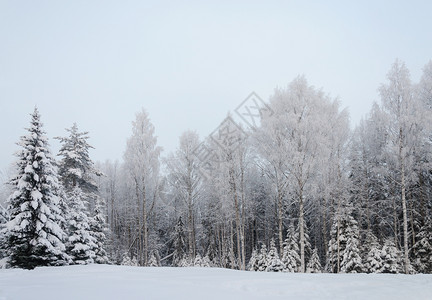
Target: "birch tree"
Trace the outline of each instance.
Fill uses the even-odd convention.
[[[324,163],[329,160],[331,151],[334,151],[334,162],[339,168],[338,182],[342,182],[342,168],[340,164],[344,159],[342,154],[347,136],[348,121],[346,113],[340,111],[338,102],[326,95],[321,91],[309,85],[304,77],[298,77],[285,89],[277,89],[271,99],[270,105],[275,114],[263,120],[263,127],[264,139],[258,135],[261,146],[260,150],[261,156],[266,163],[267,174],[274,178],[277,194],[278,234],[280,241],[280,249],[283,249],[282,235],[284,214],[284,207],[288,191],[297,210],[299,233],[300,259],[301,259],[300,272],[304,272],[306,264],[305,249],[305,205],[308,200],[312,200],[317,193],[316,184],[323,173]],[[341,139],[340,134],[344,134],[346,136]],[[334,143],[334,139],[342,142]]]
[[[139,263],[142,265],[148,265],[149,242],[149,237],[148,218],[152,211],[156,200],[159,171],[159,158],[162,148],[157,145],[157,138],[154,133],[154,127],[150,121],[146,111],[144,110],[136,114],[136,118],[132,125],[132,135],[127,141],[127,146],[124,155],[125,167],[129,176],[130,184],[134,191],[136,203],[137,231],[133,243],[136,244],[139,257]]]
[[[198,168],[198,158],[194,152],[199,144],[199,137],[195,132],[187,131],[181,135],[179,147],[175,154],[166,159],[165,162],[167,169],[169,182],[173,190],[176,195],[173,197],[179,197],[186,212],[188,245],[190,257],[196,257],[196,223],[197,203],[201,195],[201,177]]]
[[[408,244],[408,222],[407,201],[406,197],[408,184],[407,178],[412,170],[413,164],[413,148],[416,128],[416,124],[419,120],[416,117],[416,105],[413,93],[409,72],[404,63],[396,60],[391,69],[387,75],[388,83],[380,86],[380,93],[383,107],[390,117],[388,125],[389,145],[391,151],[396,159],[398,170],[398,182],[402,209],[403,227],[403,252],[404,270],[407,275],[409,273],[410,263],[408,253],[409,249]]]

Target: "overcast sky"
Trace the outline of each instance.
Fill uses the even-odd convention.
[[[202,138],[212,132],[229,112],[236,108],[250,92],[254,91],[267,101],[276,86],[284,87],[299,74],[303,74],[311,84],[340,99],[343,107],[349,107],[353,126],[368,112],[373,101],[379,99],[377,89],[396,58],[403,60],[410,69],[414,82],[420,77],[422,68],[432,57],[432,1],[211,1],[41,1],[0,1],[0,141],[0,170],[5,171],[14,158],[12,154],[18,148],[15,144],[29,123],[31,113],[35,105],[39,108],[53,151],[58,152],[58,142],[51,137],[65,135],[64,129],[77,122],[80,130],[90,131],[90,142],[96,149],[90,153],[94,160],[121,159],[127,138],[131,133],[131,123],[140,109],[145,107],[156,129],[159,143],[167,152],[176,149],[179,135],[186,129],[196,130]]]

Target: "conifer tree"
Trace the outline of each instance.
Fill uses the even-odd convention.
[[[279,257],[277,249],[275,245],[275,242],[273,238],[270,243],[270,246],[269,251],[267,255],[267,266],[266,271],[269,272],[281,272],[284,270],[284,266],[282,262]]]
[[[298,233],[295,232],[294,225],[292,222],[287,229],[287,236],[284,243],[284,247],[282,257],[282,262],[284,263],[286,272],[298,272],[300,267],[301,262],[300,255],[300,251],[298,243]]]
[[[85,230],[91,235],[92,239],[82,238],[78,239],[82,243],[86,241],[91,243],[85,247],[89,249],[89,256],[95,255],[90,259],[78,259],[78,263],[90,262],[103,263],[109,262],[105,248],[107,227],[105,221],[104,210],[105,204],[98,192],[98,188],[91,176],[102,175],[95,169],[94,164],[90,158],[89,151],[92,147],[87,140],[89,139],[88,132],[79,132],[77,125],[75,123],[70,129],[66,129],[69,133],[69,137],[58,137],[62,146],[58,155],[62,158],[60,163],[59,172],[68,197],[75,204],[69,203],[70,208],[70,214],[75,214],[69,218],[75,219],[70,222],[76,222],[77,215],[87,220],[85,225],[90,227],[87,229],[82,228],[78,230]],[[76,234],[77,228],[70,228],[76,232],[70,234]],[[86,203],[83,207],[78,202]],[[80,210],[75,212],[73,207]],[[76,188],[80,188],[78,194]],[[75,199],[79,196],[82,199]],[[92,208],[92,214],[89,212]],[[82,214],[86,215],[85,218]]]
[[[306,273],[321,273],[322,269],[322,267],[320,261],[320,260],[317,249],[315,249],[317,248],[313,249],[311,257],[307,265]]]
[[[417,271],[421,273],[432,273],[432,221],[431,217],[427,217],[424,224],[421,228],[416,237],[416,242],[413,248],[413,255],[415,258],[414,265]]]
[[[60,225],[63,221],[59,204],[60,200],[58,192],[60,188],[54,160],[51,155],[47,138],[43,130],[39,112],[35,107],[27,135],[22,137],[18,145],[22,148],[17,154],[19,159],[16,164],[17,174],[10,182],[14,191],[8,200],[8,213],[11,219],[7,224],[7,250],[10,257],[10,266],[31,269],[39,266],[62,265],[69,263],[69,258],[66,254],[64,242],[65,234]]]
[[[344,273],[361,273],[363,268],[362,261],[360,255],[360,250],[358,244],[358,236],[353,232],[348,238],[345,250],[344,249],[343,258],[341,264],[341,271]]]
[[[183,260],[185,259],[186,252],[186,248],[184,228],[183,222],[181,217],[180,216],[175,227],[174,234],[174,246],[173,265],[176,266],[180,266],[180,262],[183,261],[183,264],[185,264]]]
[[[258,261],[257,265],[258,267],[257,271],[263,272],[264,271],[265,271],[268,265],[267,258],[267,249],[265,244],[262,244],[260,252],[257,259]]]
[[[121,264],[121,265],[128,266],[138,266],[138,262],[137,262],[136,258],[131,259],[131,258],[127,252],[123,254],[123,258]]]
[[[402,271],[402,267],[403,263],[402,259],[402,255],[401,251],[397,249],[393,240],[393,239],[390,238],[385,241],[381,251],[381,256],[383,261],[383,265],[381,269],[380,268],[380,273],[390,273],[394,274],[399,273]]]
[[[204,267],[211,267],[211,261],[208,255],[205,255],[202,259],[202,261],[201,266]]]
[[[0,260],[6,257],[6,222],[8,221],[9,217],[8,217],[6,209],[0,204]],[[1,265],[0,267],[1,269]]]
[[[76,122],[70,129],[65,130],[70,133],[68,137],[56,137],[62,145],[58,155],[62,158],[59,167],[59,174],[61,177],[62,182],[67,191],[73,190],[75,186],[79,186],[85,195],[96,193],[98,189],[92,177],[93,174],[100,175],[100,173],[94,169],[94,165],[89,155],[89,151],[92,147],[87,140],[89,139],[88,132],[79,132]]]
[[[335,215],[334,221],[330,233],[331,238],[329,242],[328,249],[326,266],[326,270],[331,273],[348,272],[355,271],[360,272],[362,267],[361,263],[360,252],[358,245],[359,236],[357,222],[349,213],[345,212],[342,216]]]
[[[201,267],[202,265],[202,258],[200,254],[198,253],[195,258],[194,261],[194,267]]]
[[[70,234],[67,245],[67,250],[72,259],[75,264],[85,264],[94,263],[96,256],[95,250],[97,249],[96,240],[90,233],[89,219],[86,213],[86,210],[81,189],[79,187],[75,187],[70,194],[69,200],[71,212],[69,223],[70,228],[69,230]]]
[[[178,265],[180,267],[189,267],[194,266],[194,261],[189,257],[185,255],[179,262]]]
[[[257,250],[253,250],[248,264],[248,268],[246,268],[250,271],[258,271],[258,254]]]
[[[104,212],[105,204],[104,199],[97,195],[95,202],[94,216],[89,219],[90,230],[90,234],[95,240],[95,249],[94,247],[95,255],[95,263],[101,264],[105,264],[109,263],[108,255],[105,249],[106,239],[107,241],[106,234],[107,230],[108,232],[108,227],[106,223],[106,218]]]
[[[366,255],[364,267],[364,271],[367,273],[380,273],[383,266],[383,262],[381,250],[381,247],[376,237],[370,231],[366,239],[366,243],[369,247],[369,251]]]
[[[150,257],[148,265],[151,267],[159,267],[159,265],[156,257],[154,253],[152,253]]]

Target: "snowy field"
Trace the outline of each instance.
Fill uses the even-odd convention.
[[[432,275],[418,275],[408,276],[404,275],[364,274],[302,274],[245,272],[212,268],[150,268],[98,265],[88,265],[86,266],[51,267],[38,268],[31,271],[14,269],[0,270],[0,300],[41,299],[45,300],[56,299],[66,300],[101,299],[105,300],[132,299],[224,299],[340,299],[432,299]]]

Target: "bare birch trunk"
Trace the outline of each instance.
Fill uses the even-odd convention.
[[[245,241],[245,223],[246,225],[245,218],[245,205],[244,184],[244,170],[242,166],[241,173],[241,222],[240,235],[241,239],[242,255],[242,270],[246,270],[246,266]]]
[[[401,172],[401,190],[403,221],[403,230],[404,240],[403,238],[404,246],[404,261],[405,273],[409,275],[409,269],[408,246],[408,228],[407,215],[406,194],[405,171],[405,166],[404,162],[403,153],[402,128],[400,128],[399,135],[400,133],[399,140],[399,156]]]
[[[303,192],[304,191],[300,190],[299,201],[299,220],[300,248],[300,257],[301,263],[299,272],[304,273],[305,271],[305,243],[304,222],[304,209],[303,196]]]
[[[282,256],[283,248],[283,198],[282,200],[283,196],[279,186],[278,191],[278,203],[277,207],[278,227],[279,247],[279,255]]]
[[[144,184],[143,186],[143,209],[142,207],[143,213],[143,237],[144,243],[143,248],[144,262],[144,266],[147,266],[148,264],[148,233],[147,218],[146,199],[146,189]]]

